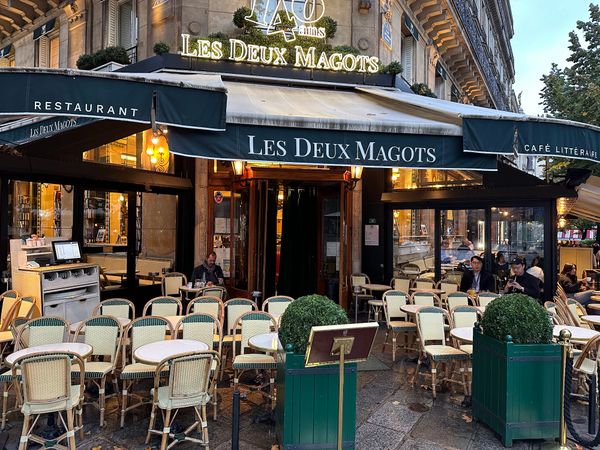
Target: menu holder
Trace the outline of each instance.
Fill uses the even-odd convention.
[[[371,351],[379,325],[377,322],[365,323],[312,327],[305,357],[305,367],[312,367],[339,364],[338,422],[337,449],[341,450],[343,441],[343,417],[344,367],[347,362],[353,363],[366,361]]]

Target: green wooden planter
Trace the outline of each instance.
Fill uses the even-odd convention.
[[[337,449],[337,440],[339,371],[338,365],[309,368],[304,368],[304,354],[286,353],[280,360],[277,375],[277,436],[280,447],[286,450],[317,449]],[[344,391],[343,449],[355,449],[357,370],[356,364],[346,364]]]
[[[473,418],[484,423],[500,435],[504,446],[511,446],[514,439],[550,439],[559,438],[561,365],[561,349],[559,344],[518,344],[500,341],[482,334],[479,328],[474,328],[474,334],[472,398]]]

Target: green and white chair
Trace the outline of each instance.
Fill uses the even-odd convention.
[[[421,276],[421,277],[415,279],[413,283],[413,287],[417,289],[434,289],[435,287],[435,281],[432,279]]]
[[[211,296],[219,298],[222,302],[227,300],[227,291],[224,287],[220,286],[210,286],[205,288],[200,292],[202,292],[202,296]]]
[[[485,307],[495,299],[500,297],[500,295],[495,293],[487,292],[481,292],[480,294],[479,292],[477,299],[479,306],[484,307]]]
[[[131,363],[124,366],[120,375],[122,386],[121,413],[120,424],[122,429],[124,426],[125,416],[127,412],[149,402],[142,397],[129,392],[135,383],[144,379],[153,379],[156,366],[137,362],[134,357],[134,352],[140,347],[147,344],[160,341],[165,340],[168,335],[172,336],[173,330],[169,321],[163,317],[153,316],[145,316],[133,320],[125,329],[124,336],[130,339]],[[128,396],[137,397],[137,402],[128,407]]]
[[[266,312],[253,311],[245,313],[238,318],[234,327],[234,335],[239,333],[240,337],[240,350],[238,355],[237,350],[237,346],[233,344],[233,362],[232,367],[234,371],[233,382],[234,390],[239,390],[239,378],[243,372],[249,370],[264,370],[269,372],[269,396],[265,396],[271,400],[271,407],[275,408],[274,384],[275,380],[274,375],[277,365],[273,356],[269,354],[259,353],[248,353],[249,343],[250,338],[257,335],[269,333],[273,330],[277,331],[277,321]],[[263,391],[254,387],[254,389],[265,395]],[[252,391],[253,387],[247,386]]]
[[[469,305],[469,297],[467,293],[462,292],[454,292],[447,294],[444,304],[447,310],[449,311],[458,306],[465,305]]]
[[[184,317],[178,324],[175,330],[175,336],[181,335],[184,340],[194,340],[205,343],[209,349],[214,349],[216,345],[216,353],[220,364],[222,353],[222,328],[221,323],[216,317],[211,314],[205,313],[192,313]],[[213,389],[211,402],[213,406],[213,419],[217,420],[218,405],[217,404],[217,378],[219,374],[219,368],[216,361],[211,369],[212,384]]]
[[[242,298],[232,298],[224,303],[224,307],[227,326],[226,330],[224,331],[224,335],[225,342],[233,340],[231,339],[225,339],[228,336],[233,337],[233,332],[239,317],[245,313],[258,310],[256,303],[251,300]]]
[[[163,275],[162,282],[162,295],[165,296],[175,297],[181,299],[180,287],[187,285],[187,278],[185,274],[177,272],[170,272]]]
[[[212,389],[211,382],[215,380],[211,376],[211,371],[214,364],[218,364],[218,356],[216,352],[208,351],[206,352],[192,352],[165,359],[156,368],[152,393],[152,408],[146,441],[146,445],[150,443],[151,435],[156,434],[161,436],[160,450],[170,448],[180,442],[187,441],[193,442],[198,445],[194,447],[203,446],[208,448],[209,442],[206,405],[210,401]],[[174,434],[170,428],[179,410],[186,408],[193,408],[195,421],[182,432]],[[157,410],[162,412],[162,429],[155,429]],[[190,436],[190,432],[197,429],[201,434],[200,438]],[[167,384],[160,383],[165,372],[169,374]],[[175,439],[171,444],[167,444],[169,439]]]
[[[450,322],[447,312],[442,308],[427,306],[419,309],[416,314],[416,320],[421,349],[416,370],[412,382],[413,386],[420,373],[420,367],[425,356],[430,360],[432,393],[434,400],[436,397],[437,370],[440,365],[453,365],[458,364],[462,379],[462,384],[465,394],[467,391],[466,377],[463,365],[468,362],[469,357],[468,354],[452,346],[447,344],[445,323]],[[444,379],[450,382],[455,382],[451,375]],[[453,373],[450,367],[446,367],[447,373],[452,374]]]
[[[449,294],[457,292],[459,289],[459,285],[453,281],[448,279],[442,279],[436,284],[436,288],[445,291],[440,296],[442,304],[446,305]]]
[[[104,315],[112,316],[117,318],[134,320],[135,316],[135,305],[130,300],[123,298],[112,298],[98,303],[91,316]]]
[[[91,403],[100,410],[100,427],[104,426],[104,422],[106,398],[105,388],[107,379],[110,377],[114,387],[114,395],[118,395],[117,368],[117,359],[122,340],[122,328],[119,321],[114,316],[100,315],[88,319],[82,322],[75,332],[73,341],[77,342],[81,334],[83,342],[93,347],[92,354],[86,360],[84,365],[85,375],[85,380],[90,381],[98,387],[99,396],[98,403]],[[78,373],[78,368],[74,368],[74,372]]]
[[[419,306],[434,306],[441,307],[441,303],[440,299],[436,294],[428,292],[414,292],[410,297],[412,304]]]
[[[171,296],[159,296],[161,297],[156,297],[150,300],[144,305],[142,316],[158,316],[160,317],[177,316],[182,314],[182,304],[179,299]]]
[[[357,306],[359,309],[362,302],[368,302],[375,299],[371,292],[364,288],[363,286],[370,283],[370,279],[367,274],[361,273],[353,273],[351,276],[351,281],[352,295],[353,303],[357,301]]]
[[[262,307],[262,311],[267,312],[277,319],[279,323],[281,317],[287,308],[294,300],[292,297],[279,295],[281,296],[273,296],[268,298],[263,302]]]
[[[76,450],[75,433],[79,431],[80,439],[83,439],[83,429],[81,407],[84,394],[83,360],[76,354],[68,352],[58,353],[38,353],[25,356],[16,360],[12,368],[12,377],[22,379],[23,406],[21,410],[24,416],[23,426],[20,439],[19,450],[27,450],[29,440],[41,444],[43,448],[67,449]],[[52,439],[52,443],[40,436],[33,434],[39,416],[58,412],[60,423],[67,431],[60,436]],[[78,384],[72,384],[73,367],[78,367],[79,379]],[[57,444],[66,439],[68,443],[68,447]]]
[[[222,326],[224,314],[224,306],[222,301],[218,297],[210,296],[203,296],[205,295],[194,298],[190,301],[187,306],[186,314],[199,313],[203,313],[210,314],[217,318]]]
[[[382,299],[385,318],[387,327],[385,340],[382,347],[384,353],[390,333],[392,336],[392,359],[395,363],[396,349],[399,347],[408,350],[409,344],[409,336],[414,334],[417,330],[416,323],[408,321],[407,314],[403,312],[400,308],[407,304],[406,292],[395,290],[388,290],[383,295]],[[400,335],[404,336],[404,346],[397,346],[397,337]]]
[[[3,391],[2,406],[1,429],[4,430],[6,425],[6,418],[9,412],[13,412],[18,410],[19,400],[18,396],[16,396],[14,409],[8,411],[8,400],[10,387],[14,387],[12,375],[9,370],[0,374],[0,381]],[[16,317],[12,322],[8,330],[0,333],[0,341],[3,345],[2,352],[2,356],[12,344],[14,350],[15,349],[21,347],[22,349],[23,345],[17,345],[17,340],[20,328],[29,320],[21,317]]]

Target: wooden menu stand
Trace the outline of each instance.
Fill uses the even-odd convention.
[[[305,357],[305,367],[310,367],[339,364],[338,424],[337,441],[337,449],[342,450],[343,440],[344,379],[345,369],[345,364],[366,361],[371,351],[378,328],[378,322],[366,323],[312,327]]]

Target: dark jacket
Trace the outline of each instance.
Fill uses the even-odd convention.
[[[220,284],[219,283],[219,278],[223,279],[224,275],[222,269],[219,265],[216,265],[212,268],[210,268],[204,263],[194,268],[190,281],[194,284],[198,279],[198,281],[211,282],[216,285]]]
[[[578,281],[576,277],[572,277],[566,274],[562,274],[559,279],[559,283],[564,290],[568,294],[578,293],[581,289],[582,282]]]
[[[524,293],[536,299],[540,299],[540,280],[536,277],[526,272],[523,275],[512,278],[524,288],[523,294]],[[520,293],[523,291],[511,287],[506,293]]]
[[[489,273],[482,270],[480,272],[479,291],[486,291],[495,292],[496,287],[494,277]],[[473,271],[468,271],[463,274],[460,285],[460,292],[466,292],[473,287],[474,273]]]

